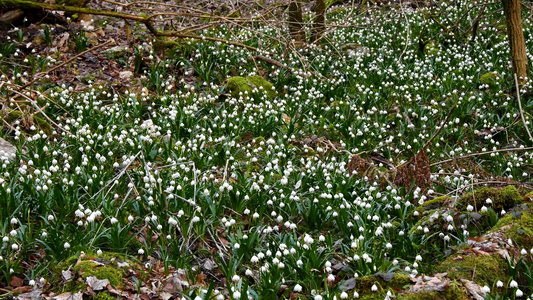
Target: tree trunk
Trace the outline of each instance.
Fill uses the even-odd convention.
[[[322,38],[323,34],[325,31],[325,13],[326,9],[325,5],[324,0],[316,0],[315,7],[314,6],[315,17],[314,21],[313,28],[312,42],[316,43],[317,42]]]
[[[288,26],[291,38],[294,40],[297,46],[301,46],[305,41],[305,32],[303,26],[303,19],[302,6],[300,0],[291,0],[289,7],[288,22]]]
[[[508,36],[512,62],[513,72],[517,74],[519,83],[523,84],[527,82],[528,72],[528,66],[525,43],[522,26],[521,13],[521,5],[520,0],[502,0],[506,22]]]

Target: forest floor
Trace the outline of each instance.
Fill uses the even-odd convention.
[[[533,299],[533,156],[531,83],[516,88],[511,70],[505,24],[499,4],[470,1],[426,6],[421,2],[381,2],[375,5],[329,3],[325,35],[316,43],[293,42],[284,23],[288,4],[269,1],[207,1],[191,3],[100,1],[90,7],[139,16],[153,15],[156,27],[177,37],[156,37],[140,23],[106,16],[32,11],[0,30],[0,116],[2,120],[0,180],[0,298],[63,300],[100,299],[390,299]],[[533,53],[531,8],[525,3],[523,25],[528,53]],[[313,17],[311,4],[304,6],[305,31],[311,36]],[[0,19],[13,9],[0,9]]]

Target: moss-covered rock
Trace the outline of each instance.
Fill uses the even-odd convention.
[[[388,291],[395,294],[398,290],[402,290],[412,283],[408,275],[399,273],[396,273],[392,279],[388,282],[384,280],[381,276],[371,275],[361,277],[357,279],[356,278],[355,289],[360,295],[360,299],[364,299],[368,300],[373,299],[383,299]],[[372,291],[372,286],[377,286],[378,291]]]
[[[423,214],[424,212],[433,210],[447,206],[451,203],[452,199],[452,197],[448,196],[440,196],[442,197],[437,197],[431,200],[429,200],[423,203],[423,204],[416,208],[416,210],[419,214]]]
[[[481,286],[493,286],[499,280],[506,282],[509,277],[507,273],[507,267],[506,263],[498,254],[490,255],[481,255],[460,253],[462,254],[455,254],[450,256],[435,268],[435,272],[446,272],[449,279],[467,279],[472,280]]]
[[[493,85],[497,83],[501,78],[497,73],[492,72],[488,72],[480,76],[480,83],[485,84]]]
[[[442,291],[421,292],[417,293],[403,294],[398,295],[397,299],[404,300],[441,300],[458,299],[456,300],[465,299],[470,299],[468,293],[462,288],[461,288],[459,283],[451,284],[446,288]]]
[[[528,203],[519,205],[512,209],[502,218],[498,222],[488,233],[502,231],[507,238],[512,240],[520,249],[533,249],[533,203]]]
[[[123,278],[127,268],[135,265],[132,261],[122,255],[110,252],[104,252],[99,255],[85,254],[72,256],[60,263],[51,267],[54,274],[51,283],[53,289],[56,285],[61,288],[61,292],[69,292],[73,293],[86,290],[87,286],[84,280],[91,275],[101,280],[108,279],[111,285],[115,287],[121,287],[123,284]],[[62,277],[62,271],[71,270],[73,278],[65,282]]]
[[[86,279],[87,277],[94,276],[101,280],[108,279],[111,285],[115,287],[119,287],[122,286],[124,273],[121,269],[113,266],[107,265],[102,265],[90,260],[80,262],[74,266],[74,270],[80,274],[83,279]]]
[[[260,76],[256,75],[253,76],[243,77],[239,76],[235,76],[228,79],[226,85],[226,90],[230,93],[232,97],[237,98],[240,96],[246,97],[247,95],[251,95],[255,88],[260,91],[263,90],[265,94],[269,97],[274,97],[276,94],[272,84]]]
[[[523,202],[524,198],[520,194],[518,190],[513,186],[507,186],[500,190],[494,188],[484,187],[473,192],[467,194],[457,200],[456,207],[460,210],[466,210],[468,205],[472,205],[475,210],[479,210],[483,205],[492,207],[495,211],[499,212],[503,209],[507,210]],[[487,204],[486,201],[488,199],[492,200],[492,204]]]

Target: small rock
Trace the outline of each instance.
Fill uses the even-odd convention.
[[[203,267],[204,269],[208,271],[212,271],[213,269],[217,268],[216,262],[215,264],[211,259],[208,259],[204,262]]]
[[[118,261],[117,264],[118,267],[120,268],[125,267],[129,267],[130,265],[130,264],[126,262],[122,262]]]
[[[8,159],[13,161],[16,155],[16,149],[13,145],[2,138],[0,138],[0,160],[4,160]]]
[[[125,80],[129,79],[133,76],[133,72],[129,71],[123,71],[119,73],[119,77],[121,80]]]

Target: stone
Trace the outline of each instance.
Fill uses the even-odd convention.
[[[0,138],[0,160],[9,160],[13,161],[16,155],[16,147],[2,138]]]

